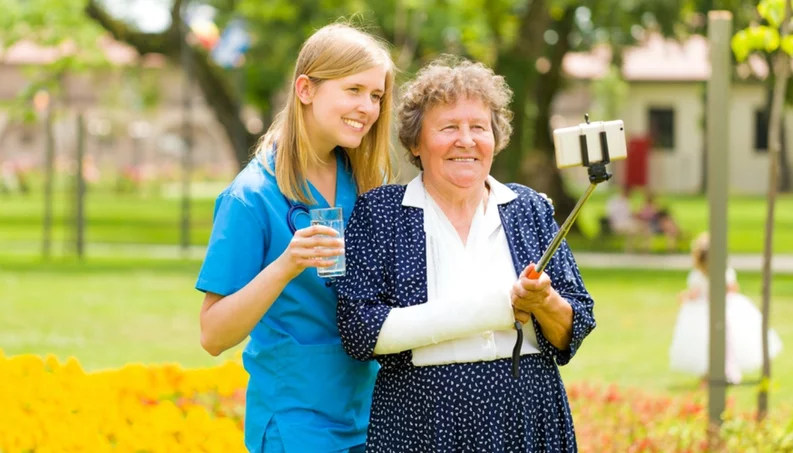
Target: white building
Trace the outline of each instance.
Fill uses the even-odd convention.
[[[702,187],[705,139],[704,119],[706,82],[710,75],[707,38],[695,35],[683,43],[653,35],[644,44],[625,51],[622,76],[628,85],[628,94],[621,112],[628,137],[650,136],[653,144],[649,157],[648,184],[650,191],[666,193],[695,193]],[[730,105],[728,135],[729,149],[712,151],[725,154],[729,161],[731,192],[737,194],[763,194],[767,190],[768,172],[767,143],[767,126],[762,115],[766,101],[765,85],[760,81],[766,77],[768,70],[762,59],[757,58],[737,67],[729,98]],[[554,128],[582,123],[583,115],[593,108],[592,81],[606,74],[611,57],[609,49],[600,48],[588,53],[569,53],[563,63],[563,70],[570,79],[569,88],[558,96],[555,102]],[[793,115],[786,111],[785,122],[787,147],[793,151]],[[626,165],[615,165],[616,182],[624,180]]]

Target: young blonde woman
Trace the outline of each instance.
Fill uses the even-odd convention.
[[[216,200],[212,234],[196,288],[205,293],[200,319],[202,347],[215,356],[250,337],[242,358],[250,377],[246,398],[245,443],[250,452],[363,452],[376,366],[349,358],[342,349],[335,319],[337,300],[334,290],[318,277],[316,268],[332,265],[332,258],[344,252],[342,241],[331,228],[309,225],[308,208],[342,207],[346,225],[358,195],[390,179],[389,143],[394,66],[385,46],[370,34],[346,25],[332,24],[317,31],[304,44],[298,56],[287,104],[262,140],[254,158]]]

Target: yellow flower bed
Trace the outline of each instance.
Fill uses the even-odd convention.
[[[60,363],[54,356],[20,355],[6,358],[0,350],[0,453],[89,452],[229,452],[244,451],[242,423],[244,412],[244,391],[248,376],[239,362],[229,361],[217,367],[202,369],[184,369],[177,365],[156,365],[130,364],[118,369],[86,373],[74,357]]]
[[[216,367],[201,369],[184,369],[177,365],[155,365],[129,364],[118,369],[86,373],[74,357],[61,363],[53,356],[24,355],[7,357],[0,350],[0,453],[104,452],[155,453],[204,452],[243,453],[244,391],[248,376],[237,359]],[[567,386],[581,453],[623,452],[630,453],[694,453],[793,452],[793,418],[788,411],[776,412],[763,423],[754,423],[752,414],[736,414],[729,408],[721,432],[721,447],[714,449],[708,446],[705,431],[707,416],[702,398],[655,396],[637,391],[579,383]]]

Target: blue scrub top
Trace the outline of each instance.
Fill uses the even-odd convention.
[[[342,451],[365,442],[373,387],[378,365],[374,362],[361,362],[348,357],[342,348],[336,322],[337,297],[333,289],[325,285],[327,280],[318,277],[316,268],[308,268],[289,283],[251,333],[243,355],[243,365],[250,375],[247,391],[245,426],[245,445],[250,452],[260,452],[268,424],[275,424],[282,437],[285,452],[331,452]],[[268,173],[259,158],[254,158],[216,200],[213,227],[205,259],[196,284],[197,289],[222,295],[232,294],[250,282],[260,271],[279,257],[293,238],[286,219],[289,205],[277,186],[275,177]],[[342,150],[337,149],[336,207],[342,207],[346,226],[357,196],[356,185]],[[330,207],[316,188],[309,185],[316,204],[307,208]],[[306,214],[294,217],[297,230],[309,226],[310,220]]]

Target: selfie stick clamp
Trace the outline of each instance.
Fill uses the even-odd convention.
[[[598,184],[609,180],[613,176],[606,170],[606,164],[610,162],[606,132],[600,131],[599,136],[602,158],[599,162],[590,163],[586,136],[582,134],[579,138],[583,166],[587,167],[590,184],[560,228],[532,272],[527,277],[531,279],[538,279],[565,238],[579,214],[582,207],[590,197]],[[512,369],[513,377],[517,379],[519,375],[519,366],[520,352],[523,340],[522,324],[516,320],[514,326],[517,332],[517,340],[513,349],[512,360]],[[585,113],[585,121],[589,125],[589,115]]]

